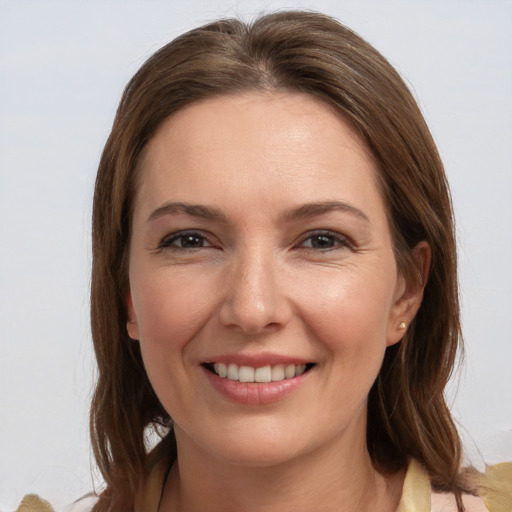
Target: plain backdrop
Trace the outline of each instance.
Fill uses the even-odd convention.
[[[452,382],[453,408],[474,464],[512,459],[512,72],[512,2],[504,0],[424,1],[376,0],[256,1],[208,0],[169,1],[40,1],[0,0],[0,511],[13,510],[25,492],[38,492],[57,505],[68,503],[94,487],[86,419],[94,376],[89,327],[90,212],[95,172],[124,84],[151,53],[181,32],[221,16],[240,16],[247,19],[260,12],[288,7],[313,9],[332,14],[374,44],[410,83],[437,141],[452,186],[458,231],[463,324],[467,347],[465,366]]]

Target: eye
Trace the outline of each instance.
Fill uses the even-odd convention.
[[[175,233],[163,239],[158,248],[166,248],[182,250],[187,250],[200,249],[206,247],[212,247],[212,245],[204,235],[196,232],[178,232],[180,233]]]
[[[338,248],[345,247],[349,246],[347,239],[341,235],[332,232],[326,231],[322,231],[311,234],[306,238],[304,238],[300,245],[302,247],[321,250],[326,250]]]

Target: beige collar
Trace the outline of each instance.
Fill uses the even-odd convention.
[[[428,476],[422,465],[413,458],[409,464],[404,483],[401,499],[398,508],[396,512],[431,512],[431,489]],[[147,478],[142,488],[137,497],[135,505],[134,512],[157,512],[163,489],[169,469],[169,460],[165,457],[161,457],[155,464],[149,473]]]
[[[428,475],[422,465],[415,459],[411,459],[408,468],[405,478],[402,492],[402,496],[396,512],[431,512],[431,488]]]

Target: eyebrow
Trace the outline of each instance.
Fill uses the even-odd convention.
[[[227,222],[227,216],[218,209],[213,207],[202,205],[192,204],[180,202],[168,202],[153,211],[148,218],[148,222],[166,215],[181,214],[179,213],[210,220],[214,220],[222,222]]]
[[[297,208],[292,209],[284,213],[284,219],[288,221],[293,220],[300,220],[320,215],[334,211],[339,211],[351,214],[368,222],[370,221],[366,214],[361,210],[347,203],[340,201],[324,201],[320,202],[308,203]]]
[[[334,211],[340,211],[352,214],[368,222],[369,219],[364,212],[353,206],[347,203],[339,201],[325,201],[321,202],[308,203],[296,208],[286,211],[283,216],[285,221],[302,220]],[[226,215],[217,208],[203,205],[185,203],[181,202],[168,202],[154,210],[148,218],[148,222],[166,215],[180,214],[181,213],[192,216],[217,221],[224,222],[228,221]]]

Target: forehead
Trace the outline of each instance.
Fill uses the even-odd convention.
[[[338,199],[329,196],[359,196],[365,203],[376,199],[382,203],[377,182],[378,170],[371,153],[359,135],[333,107],[310,95],[297,93],[250,93],[220,96],[194,103],[182,109],[165,120],[147,146],[141,167],[139,198],[143,196],[154,204],[170,199],[191,200],[209,203],[213,201],[224,202],[230,193],[237,195],[250,191],[254,199],[258,197],[281,202],[291,195],[296,202],[304,201]]]
[[[197,101],[182,108],[163,121],[151,139],[145,151],[146,156],[156,146],[171,142],[175,143],[174,149],[192,150],[199,155],[202,149],[211,150],[205,143],[212,142],[224,142],[218,149],[223,150],[231,143],[247,142],[256,136],[264,146],[273,149],[278,148],[284,134],[287,143],[295,140],[299,144],[307,138],[317,137],[324,139],[326,147],[330,142],[337,146],[342,146],[348,143],[358,147],[363,157],[373,161],[373,156],[364,140],[343,116],[340,110],[320,98],[309,94],[292,92],[263,92],[251,91],[238,94],[219,95]],[[229,137],[222,140],[225,134]]]

